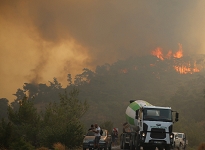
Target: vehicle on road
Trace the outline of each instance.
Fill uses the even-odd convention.
[[[111,150],[112,148],[112,138],[110,134],[107,133],[109,132],[105,129],[101,129],[103,130],[103,135],[102,133],[101,138],[99,144],[101,150],[108,150],[106,149]],[[83,144],[83,150],[90,149],[88,150],[93,150],[94,148],[94,138],[95,140],[94,132],[90,131],[89,130],[85,136],[84,135]]]
[[[177,122],[179,114],[175,111],[173,111],[170,107],[166,107],[154,106],[147,102],[143,100],[130,100],[130,103],[125,112],[127,122],[123,124],[123,132],[120,137],[120,147],[121,149],[140,150],[141,147],[143,147],[143,150],[155,150],[157,146],[159,150],[171,150],[173,144],[173,140],[174,136],[172,132],[174,122]],[[172,116],[174,112],[175,114],[175,119],[173,122],[173,118]]]
[[[185,150],[188,143],[188,141],[186,137],[186,134],[185,133],[173,132],[174,136],[173,148],[178,148],[176,149],[183,150],[181,149]]]

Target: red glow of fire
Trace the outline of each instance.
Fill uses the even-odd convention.
[[[126,68],[125,69],[121,69],[121,71],[119,72],[125,73],[129,72],[128,71]]]

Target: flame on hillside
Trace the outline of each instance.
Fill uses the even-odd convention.
[[[179,44],[179,50],[175,53],[174,54],[171,50],[169,51],[168,52],[165,56],[164,53],[163,55],[162,48],[158,47],[154,50],[151,52],[151,54],[157,57],[162,60],[169,59],[173,58],[172,57],[176,58],[180,58],[183,57],[183,53],[182,46],[183,45]]]
[[[153,55],[157,57],[161,60],[170,59],[174,58],[174,63],[173,68],[178,72],[181,74],[192,74],[196,72],[200,72],[201,71],[197,68],[196,63],[197,62],[192,63],[193,65],[192,64],[191,66],[191,62],[183,62],[183,61],[179,63],[178,64],[177,59],[179,59],[183,57],[183,53],[182,44],[179,44],[179,48],[177,52],[173,53],[171,50],[166,54],[164,55],[161,48],[159,47],[158,47],[150,53]]]

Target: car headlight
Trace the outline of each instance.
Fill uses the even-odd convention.
[[[142,137],[145,137],[147,135],[144,133],[142,133]]]

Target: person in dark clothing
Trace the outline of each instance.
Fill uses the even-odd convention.
[[[89,131],[94,129],[94,125],[92,123],[91,126],[88,130]]]
[[[116,128],[114,128],[111,135],[112,137],[112,142],[114,146],[117,145],[118,132]]]
[[[101,128],[99,127],[97,123],[95,125],[95,129],[93,129],[93,131],[95,134],[94,146],[95,150],[97,148],[99,150],[100,149],[99,144],[100,139],[101,137],[100,132]]]

